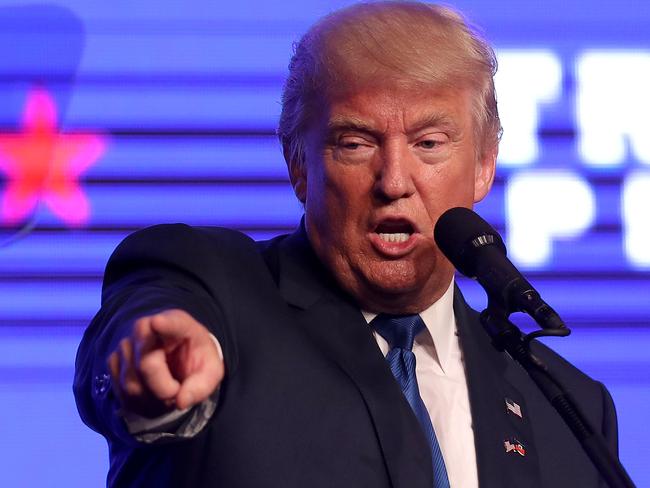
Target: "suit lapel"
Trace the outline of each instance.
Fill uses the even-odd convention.
[[[288,303],[297,308],[297,315],[305,330],[327,357],[336,363],[355,385],[364,401],[375,428],[392,486],[399,488],[431,487],[433,483],[431,461],[428,444],[416,418],[404,397],[373,337],[371,330],[357,306],[342,292],[314,255],[302,228],[279,244],[277,277],[280,292]]]
[[[298,318],[306,332],[325,356],[336,363],[355,385],[364,401],[375,428],[392,486],[399,488],[431,487],[433,483],[429,447],[416,418],[405,399],[356,304],[343,293],[313,253],[301,225],[299,230],[282,240],[277,247],[277,252],[270,260],[281,293],[285,300],[296,309]],[[476,315],[466,304],[457,289],[454,307],[467,377],[474,431],[479,483],[482,488],[509,486],[537,487],[540,482],[539,464],[527,406],[521,391],[526,378],[518,366],[493,348]],[[506,408],[506,398],[519,407],[521,417]],[[515,447],[508,452],[506,442]],[[264,257],[269,261],[269,253]]]
[[[524,397],[521,392],[523,383],[526,379],[519,367],[503,353],[498,352],[492,345],[488,335],[484,331],[476,313],[468,307],[458,289],[456,289],[454,308],[467,377],[474,431],[479,483],[481,487],[523,486],[530,487],[540,486],[540,471],[531,422]],[[511,409],[507,409],[507,399],[511,405]]]

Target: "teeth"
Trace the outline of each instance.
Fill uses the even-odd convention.
[[[405,233],[379,233],[379,237],[383,240],[387,242],[395,242],[399,243],[406,242],[409,238],[411,234]]]

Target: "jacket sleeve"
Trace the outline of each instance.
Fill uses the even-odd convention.
[[[130,443],[138,442],[128,432],[112,389],[107,364],[108,357],[122,338],[130,334],[134,322],[137,318],[171,308],[183,309],[208,328],[221,344],[226,364],[233,362],[231,340],[225,326],[228,320],[224,305],[230,292],[227,277],[229,271],[220,258],[219,239],[213,239],[202,232],[184,225],[177,224],[157,226],[137,232],[126,238],[113,253],[107,265],[103,284],[101,308],[86,330],[77,353],[75,375],[73,388],[80,416],[85,423],[111,441]],[[226,279],[216,280],[211,278],[219,274]],[[237,239],[249,239],[239,233]]]

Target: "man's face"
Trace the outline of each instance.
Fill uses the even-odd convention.
[[[341,286],[369,311],[398,313],[419,312],[438,299],[446,289],[453,274],[453,267],[437,248],[433,238],[434,225],[443,211],[456,206],[470,207],[486,195],[493,179],[496,152],[478,161],[472,120],[470,92],[450,89],[425,92],[405,89],[371,88],[335,98],[327,104],[321,118],[313,124],[307,135],[306,161],[302,168],[292,167],[292,181],[297,195],[305,204],[307,234],[317,255],[332,272]]]

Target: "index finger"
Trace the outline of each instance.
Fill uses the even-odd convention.
[[[201,328],[206,329],[188,313],[183,310],[177,309],[171,309],[149,317],[149,325],[152,331],[166,339],[185,339],[195,334]]]

